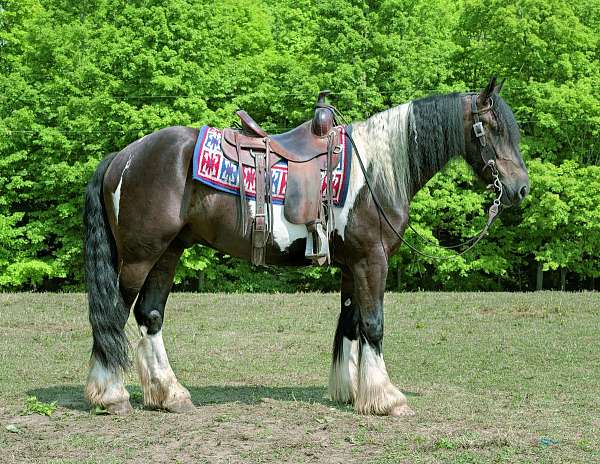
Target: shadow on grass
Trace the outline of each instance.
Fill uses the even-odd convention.
[[[41,402],[50,403],[56,401],[59,406],[72,410],[85,411],[89,411],[90,407],[84,398],[84,385],[56,385],[50,387],[38,388],[29,390],[25,393],[29,396],[36,396]]]
[[[351,407],[347,405],[340,405],[329,400],[326,388],[319,386],[275,387],[256,385],[246,385],[242,386],[204,386],[200,387],[188,386],[193,402],[196,406],[235,403],[251,405],[261,403],[266,398],[279,401],[317,403],[345,411],[352,411]],[[27,391],[27,395],[37,397],[40,401],[47,402],[56,401],[58,405],[68,409],[87,412],[90,408],[84,397],[84,385],[57,385],[49,387],[34,389]],[[134,407],[143,407],[143,394],[139,386],[128,385],[127,388],[131,396],[130,401]],[[403,393],[409,397],[420,396],[420,394],[406,391]]]

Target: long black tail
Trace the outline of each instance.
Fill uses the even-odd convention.
[[[129,313],[124,304],[118,281],[116,246],[107,219],[104,207],[102,187],[105,172],[117,153],[112,153],[101,161],[87,186],[86,193],[84,218],[85,226],[85,267],[89,306],[89,319],[93,332],[93,342],[92,355],[108,369],[115,371],[129,368],[129,345],[124,329]]]

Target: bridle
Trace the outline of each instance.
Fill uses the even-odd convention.
[[[503,193],[503,186],[500,180],[496,163],[497,155],[492,144],[488,144],[485,135],[485,130],[481,121],[479,115],[493,109],[493,101],[490,96],[491,104],[482,110],[478,110],[477,101],[479,94],[470,92],[471,102],[471,112],[474,120],[473,129],[475,135],[479,142],[481,156],[484,163],[483,171],[489,167],[494,182],[488,185],[488,189],[493,189],[497,192],[497,196],[488,210],[488,218],[486,224],[476,235],[457,245],[447,246],[440,245],[419,234],[410,223],[406,224],[421,241],[432,244],[443,249],[453,249],[468,246],[459,253],[447,256],[435,256],[426,254],[404,239],[403,235],[398,232],[387,216],[370,182],[367,171],[356,145],[351,135],[346,132],[354,150],[366,183],[374,203],[380,215],[403,244],[407,245],[411,250],[427,258],[439,260],[444,260],[457,258],[472,249],[486,234],[500,212],[501,200]],[[349,123],[336,107],[332,105],[324,105],[340,118],[344,124],[348,125]]]
[[[495,101],[490,96],[490,105],[478,111],[477,104],[478,94],[470,94],[471,100],[471,112],[474,120],[473,129],[475,135],[481,145],[480,154],[484,163],[484,169],[489,166],[495,166],[496,162],[495,161],[497,157],[493,145],[488,145],[485,136],[485,130],[481,121],[479,115],[488,112],[492,110]]]
[[[471,100],[471,112],[474,120],[473,129],[475,135],[480,145],[480,155],[484,164],[483,171],[489,167],[494,182],[487,187],[497,190],[498,195],[491,206],[488,211],[488,228],[500,212],[501,198],[503,194],[503,186],[499,178],[499,174],[496,163],[497,155],[495,148],[492,144],[488,144],[485,135],[485,130],[479,116],[481,114],[492,110],[495,101],[490,97],[490,105],[485,108],[478,110],[477,106],[478,94],[470,94]]]

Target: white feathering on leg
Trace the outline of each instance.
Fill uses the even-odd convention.
[[[330,371],[329,388],[330,397],[334,401],[342,403],[353,403],[356,396],[357,388],[357,372],[358,350],[358,340],[352,341],[343,336],[343,347],[342,358],[333,360]]]
[[[386,415],[391,414],[396,410],[405,409],[409,410],[406,405],[406,398],[390,381],[382,354],[377,354],[373,348],[367,343],[363,343],[361,347],[358,376],[358,388],[355,406],[358,413],[365,414]]]
[[[121,372],[113,372],[104,367],[101,362],[92,356],[85,392],[85,398],[93,405],[97,405],[105,407],[129,401],[129,392],[124,388],[123,376]]]
[[[144,404],[151,407],[170,409],[182,403],[191,404],[190,394],[187,389],[178,382],[169,362],[166,352],[161,331],[153,335],[147,335],[145,326],[140,326],[140,331],[142,335],[137,347],[136,365],[144,394]]]

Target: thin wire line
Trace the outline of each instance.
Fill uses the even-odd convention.
[[[48,97],[61,99],[82,98],[100,98],[105,97],[116,99],[143,99],[162,98],[166,99],[171,98],[202,98],[218,100],[224,98],[246,98],[254,93],[230,97],[226,95],[219,96],[202,94],[186,94],[146,95],[133,95],[97,94],[66,95],[64,94],[50,94],[42,93],[43,97]],[[408,87],[400,89],[382,90],[364,88],[356,91],[350,90],[343,92],[331,92],[330,96],[338,96],[351,95],[355,93],[369,93],[386,95],[411,91],[412,93],[427,92],[443,92],[452,91],[451,87],[442,89],[441,88],[419,89]],[[301,96],[314,97],[312,92],[276,92],[271,95],[275,96]],[[528,86],[518,87],[511,86],[511,88],[504,89],[503,92],[511,93],[512,90],[529,88]],[[461,88],[456,90],[456,92],[478,92],[482,89],[477,89],[465,90]]]
[[[55,129],[55,132],[63,134],[122,134],[142,131],[142,132],[159,130],[156,128],[147,127],[118,130],[60,130],[53,126],[45,126],[39,129],[18,129],[0,128],[4,130],[5,133],[37,133],[46,129]],[[270,132],[274,130],[281,131],[286,131],[294,128],[297,126],[271,126],[265,123],[264,127],[268,128]],[[553,118],[553,121],[568,122],[580,122],[582,119],[564,118]],[[541,121],[534,119],[530,119],[526,120],[517,120],[517,124],[541,123]],[[584,127],[591,128],[593,124],[589,123],[582,126]]]

